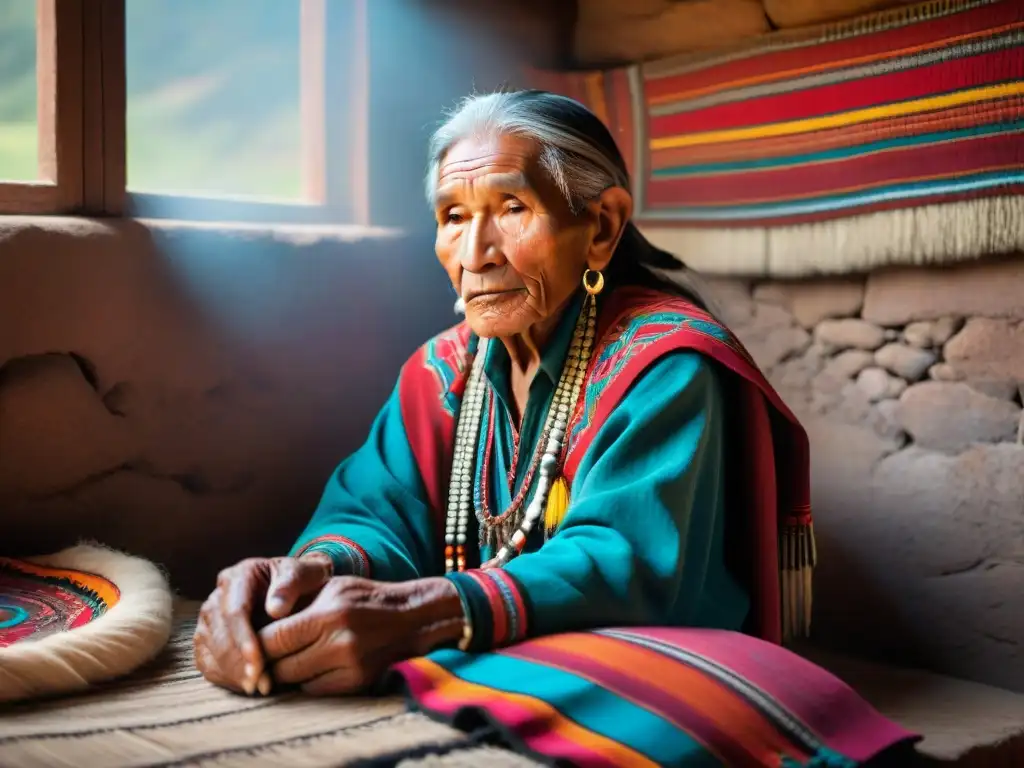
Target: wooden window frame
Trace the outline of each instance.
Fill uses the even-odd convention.
[[[37,78],[39,179],[35,181],[0,182],[0,212],[7,214],[69,213],[78,209],[82,203],[84,190],[83,167],[83,91],[81,84],[83,73],[83,6],[81,0],[36,0]]]
[[[279,201],[216,195],[190,196],[134,192],[127,188],[126,145],[125,0],[37,0],[37,63],[40,182],[0,182],[0,215],[31,214],[65,214],[180,219],[209,222],[283,224],[369,224],[369,69],[367,0],[300,0],[300,83],[302,200]]]

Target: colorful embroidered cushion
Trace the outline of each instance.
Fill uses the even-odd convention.
[[[116,584],[101,576],[81,571],[47,567],[23,560],[0,558],[0,649],[24,640],[39,640],[50,635],[84,626],[102,616],[120,600],[120,594]]]
[[[557,635],[533,640],[492,653],[471,655],[449,649],[395,666],[415,707],[462,727],[483,719],[500,726],[511,744],[536,755],[581,766],[700,766],[853,768],[897,745],[910,745],[919,738],[882,716],[841,680],[784,648],[740,633],[706,629],[632,628]]]
[[[48,556],[25,559],[0,558],[0,703],[81,690],[96,682],[127,674],[157,654],[167,642],[171,628],[172,594],[164,576],[153,563],[102,547],[82,544]]]

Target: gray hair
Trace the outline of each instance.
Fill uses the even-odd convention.
[[[565,103],[572,100],[552,94],[533,91],[519,91],[475,95],[464,98],[432,136],[429,145],[429,165],[426,180],[427,201],[433,202],[441,161],[453,145],[462,139],[496,134],[516,136],[531,139],[540,147],[539,163],[566,199],[572,212],[579,213],[587,202],[597,197],[606,189],[616,186],[629,190],[630,182],[625,166],[595,144],[594,140],[565,122],[564,115]]]
[[[495,135],[510,135],[533,140],[539,147],[539,163],[560,191],[574,213],[580,213],[586,204],[611,187],[631,188],[629,173],[613,137],[601,120],[581,104],[567,97],[538,90],[527,90],[468,96],[463,100],[434,133],[429,143],[429,160],[426,182],[426,198],[433,205],[441,164],[446,153],[460,140]],[[700,279],[675,256],[653,245],[633,223],[628,222],[610,267],[617,279],[627,282],[645,283],[683,295],[711,312],[717,314]]]

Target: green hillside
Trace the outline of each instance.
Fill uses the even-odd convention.
[[[295,198],[299,193],[299,2],[295,0],[127,0],[128,173],[129,187],[141,191],[221,193]],[[37,165],[34,0],[0,0],[0,178],[18,180],[35,178]]]
[[[24,180],[36,178],[37,174],[36,93],[34,0],[0,0],[0,179]]]

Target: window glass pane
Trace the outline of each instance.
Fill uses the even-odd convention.
[[[36,0],[0,0],[0,181],[26,181],[39,179],[39,160],[37,116],[36,49]]]
[[[299,198],[301,193],[299,44],[300,0],[126,0],[127,134],[127,181],[131,191],[188,194]]]

